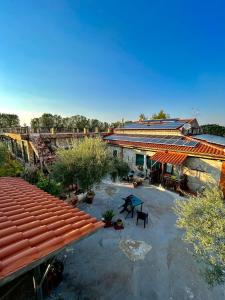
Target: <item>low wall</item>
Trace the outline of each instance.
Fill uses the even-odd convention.
[[[183,173],[187,175],[188,177],[188,185],[191,190],[195,191],[199,190],[203,186],[205,186],[209,184],[215,184],[219,185],[220,181],[221,171],[222,162],[217,160],[204,159],[195,157],[188,157],[183,167]]]

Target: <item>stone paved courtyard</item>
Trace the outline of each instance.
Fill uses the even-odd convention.
[[[142,222],[135,224],[136,219],[128,218],[124,221],[125,229],[121,231],[117,231],[112,228],[101,229],[95,234],[69,247],[65,252],[67,256],[65,267],[64,280],[49,299],[80,300],[112,300],[116,299],[131,300],[141,299],[145,300],[183,300],[187,299],[210,300],[220,300],[225,299],[225,291],[224,287],[209,288],[200,275],[197,263],[187,251],[187,246],[181,239],[181,231],[175,227],[176,217],[171,209],[178,195],[152,187],[140,187],[136,189],[116,184],[103,183],[98,187],[93,205],[81,204],[80,208],[99,218],[106,209],[113,208],[117,214],[115,219],[125,217],[119,213],[118,206],[123,202],[121,198],[133,193],[144,201],[143,211],[149,212],[150,218],[149,223],[144,230]],[[128,240],[134,241],[138,248],[135,254],[142,254],[136,259],[132,259],[123,249]],[[142,252],[142,245],[146,251]]]

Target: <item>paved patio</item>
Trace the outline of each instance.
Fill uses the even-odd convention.
[[[143,210],[148,212],[151,219],[145,230],[141,221],[137,227],[134,219],[128,218],[124,221],[125,229],[119,232],[111,228],[99,230],[97,233],[67,249],[66,253],[67,257],[65,268],[64,280],[49,299],[81,300],[112,300],[125,299],[134,300],[138,299],[155,300],[182,300],[189,299],[210,300],[214,299],[219,300],[225,299],[225,287],[217,287],[210,289],[200,276],[198,266],[194,259],[187,251],[187,246],[181,239],[181,232],[174,226],[176,218],[172,210],[173,203],[178,196],[172,192],[162,191],[154,187],[140,187],[135,189],[120,185],[104,183],[98,188],[93,205],[82,204],[81,208],[100,219],[106,209],[113,208],[117,214],[116,218],[124,218],[119,212],[118,206],[123,203],[120,197],[124,197],[132,193],[144,200]],[[126,240],[131,240],[137,247],[136,252],[129,256],[129,244],[127,248]],[[143,247],[139,248],[140,242],[144,242]]]

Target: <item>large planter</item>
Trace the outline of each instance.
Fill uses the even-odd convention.
[[[93,201],[95,194],[93,191],[89,191],[89,193],[88,191],[86,197],[86,201],[88,204],[92,204],[93,202]]]

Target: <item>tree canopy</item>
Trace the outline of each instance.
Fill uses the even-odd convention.
[[[69,117],[63,117],[59,115],[55,115],[48,113],[44,113],[41,117],[37,118],[33,118],[31,121],[31,127],[35,129],[42,127],[47,128],[51,128],[55,127],[62,128],[68,128],[79,129],[79,131],[83,131],[84,128],[89,128],[90,131],[95,131],[96,127],[101,131],[106,131],[109,126],[110,125],[106,122],[102,122],[97,119],[89,119],[84,116],[80,115],[76,115]]]
[[[67,150],[63,149],[58,150],[55,163],[53,164],[52,171],[52,175],[55,180],[62,183],[64,188],[73,183],[78,183],[83,190],[87,191],[91,189],[93,185],[99,183],[102,178],[108,173],[110,166],[110,155],[107,146],[105,142],[98,138],[85,138],[84,140],[80,140],[76,142],[72,148]]]
[[[0,128],[15,127],[21,126],[20,125],[19,117],[15,114],[12,114],[0,113]]]
[[[218,187],[209,187],[202,193],[195,197],[194,196],[190,197],[187,201],[183,200],[177,200],[175,208],[175,211],[178,216],[177,225],[180,228],[184,230],[184,241],[192,245],[193,251],[197,258],[203,262],[204,269],[203,273],[207,281],[211,285],[220,284],[225,282],[225,204],[222,192]]]
[[[147,119],[147,118],[144,113],[141,113],[139,116],[139,121],[143,121]]]
[[[159,112],[152,115],[152,119],[165,119],[170,118],[170,115],[165,112],[163,111],[165,110],[160,110]]]
[[[201,128],[203,132],[203,133],[215,135],[221,136],[225,136],[225,127],[223,126],[222,126],[215,124],[209,124],[205,125],[202,125]]]

